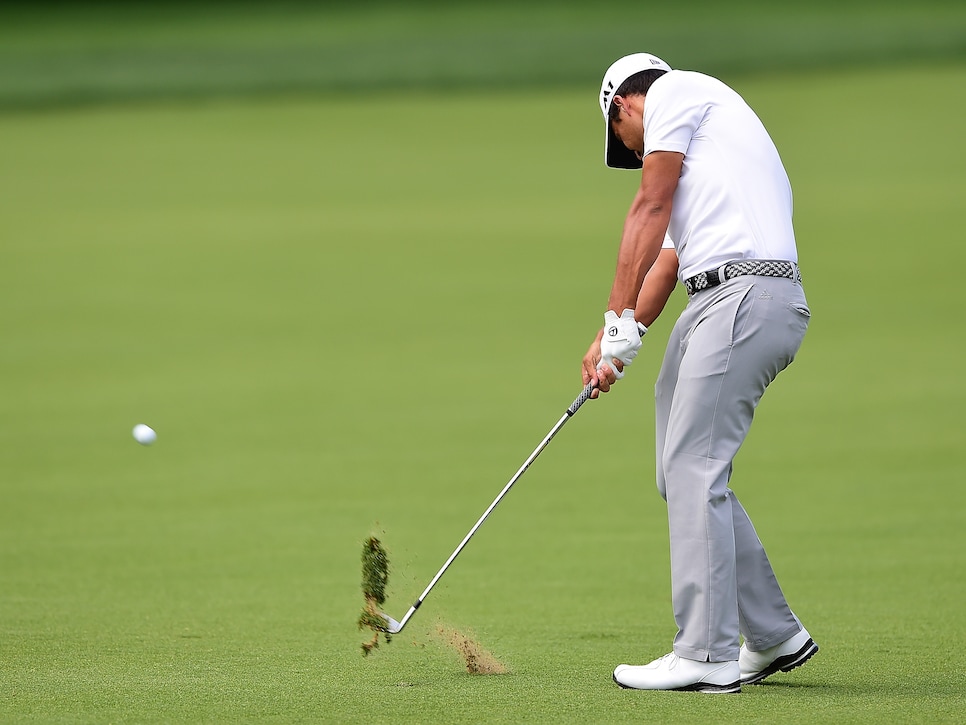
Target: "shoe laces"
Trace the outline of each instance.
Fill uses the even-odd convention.
[[[680,659],[674,652],[672,652],[660,658],[667,666],[669,670],[674,669],[678,663]]]

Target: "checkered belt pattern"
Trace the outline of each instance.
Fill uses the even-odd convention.
[[[746,260],[727,263],[718,268],[697,274],[685,280],[684,285],[689,295],[717,286],[730,279],[746,275],[792,279],[800,283],[801,275],[797,264],[789,261],[775,260]]]

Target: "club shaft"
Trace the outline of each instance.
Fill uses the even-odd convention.
[[[483,513],[439,570],[399,623],[398,632],[402,629],[449,567],[483,523],[489,515],[559,431],[591,395],[594,388],[592,384],[588,384],[550,431],[530,455]]]

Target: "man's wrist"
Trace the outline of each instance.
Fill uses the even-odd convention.
[[[636,320],[635,310],[626,307],[619,316],[614,310],[610,309],[605,313],[605,325],[601,332],[601,335],[605,334],[608,326],[608,322],[627,321],[632,321],[637,325],[639,336],[642,337],[646,334],[648,327]]]

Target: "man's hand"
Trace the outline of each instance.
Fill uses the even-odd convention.
[[[635,321],[633,311],[625,310],[621,317],[610,311],[605,316],[605,326],[599,333],[585,355],[582,364],[582,376],[585,385],[595,381],[595,389],[591,397],[596,398],[602,392],[608,392],[612,384],[623,375],[623,367],[631,362],[641,346],[641,339],[647,328]],[[625,350],[617,350],[616,342],[612,342],[608,347],[609,358],[602,352],[605,340],[610,339],[611,341],[622,336],[622,329],[625,339],[625,347],[628,351],[636,340],[636,345],[630,354]],[[617,331],[613,336],[608,334],[613,326]]]
[[[608,364],[615,372],[615,376],[618,380],[623,377],[623,367],[632,363],[642,345],[642,337],[646,331],[646,327],[636,322],[634,310],[628,308],[623,311],[619,318],[614,311],[608,310],[604,316],[604,322],[603,335],[601,339],[601,360],[597,368],[602,364]],[[619,369],[617,363],[621,363]]]

